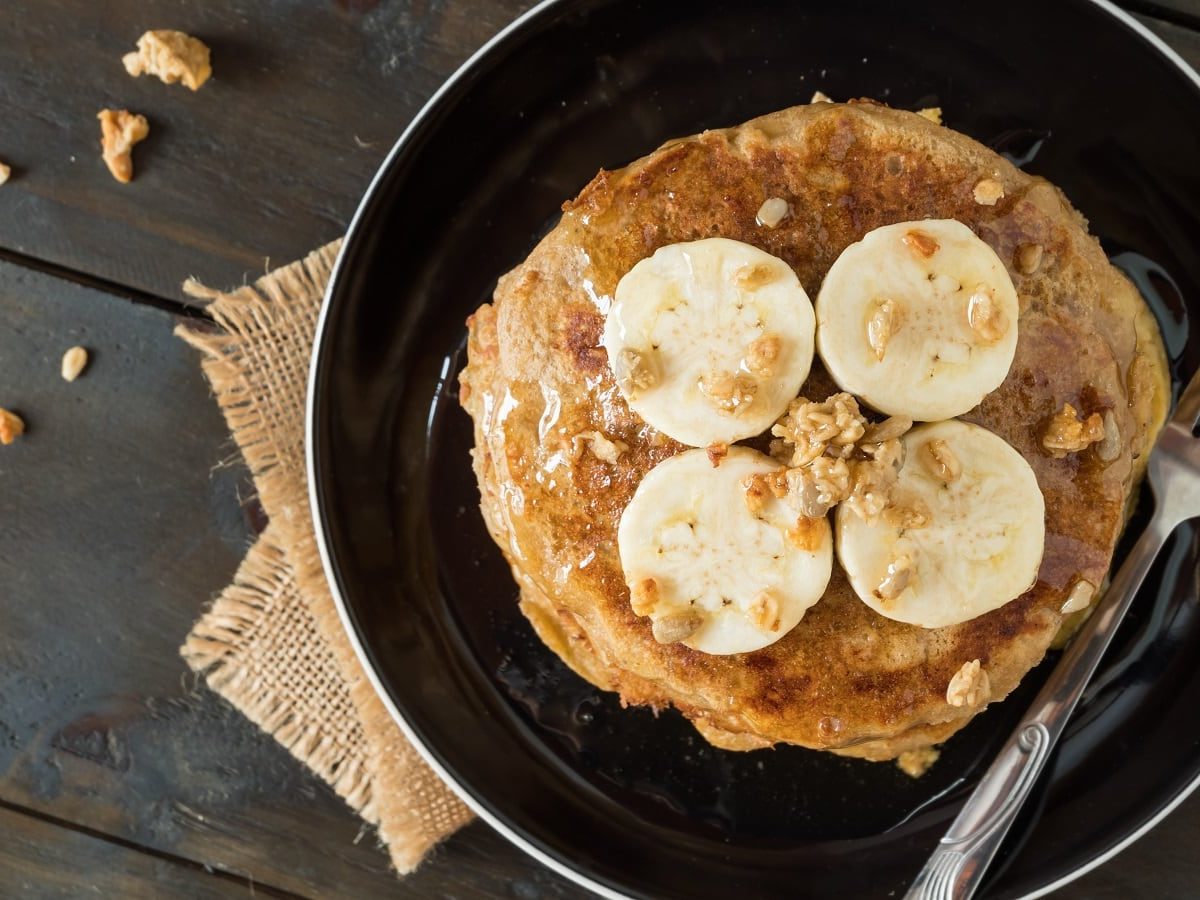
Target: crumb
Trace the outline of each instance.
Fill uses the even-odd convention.
[[[1006,195],[1000,181],[993,178],[986,178],[979,181],[973,189],[973,196],[977,204],[988,206],[993,206]]]
[[[932,122],[937,125],[943,125],[942,109],[939,107],[930,107],[917,110],[916,114]]]
[[[144,116],[132,114],[126,110],[103,109],[97,116],[101,124],[103,158],[114,178],[122,183],[129,183],[133,177],[133,169],[131,152],[134,145],[147,137],[149,130],[147,121]]]
[[[789,213],[790,208],[786,200],[778,197],[772,197],[764,201],[757,212],[756,217],[757,224],[773,229],[778,226]]]
[[[962,665],[949,682],[946,695],[946,702],[952,706],[973,708],[986,702],[990,691],[990,680],[979,659],[975,659]]]
[[[137,51],[126,54],[122,61],[128,73],[135,77],[145,74],[155,75],[167,85],[179,81],[192,90],[197,90],[211,77],[210,49],[201,41],[182,32],[173,30],[152,30],[144,33],[137,43]]]
[[[1105,427],[1104,418],[1098,413],[1091,414],[1086,420],[1082,420],[1074,407],[1069,403],[1064,403],[1063,408],[1051,418],[1047,424],[1042,437],[1042,446],[1053,458],[1062,459],[1069,453],[1080,452],[1092,444],[1101,441],[1105,438]]]
[[[82,372],[87,365],[89,357],[86,349],[80,346],[75,346],[66,351],[61,362],[61,374],[63,379],[68,382],[73,382]]]
[[[706,454],[713,468],[718,468],[728,453],[729,448],[727,443],[716,443],[709,445],[706,449]]]
[[[809,104],[824,103],[833,103],[834,101],[830,97],[820,90],[816,90],[812,96]]]
[[[572,449],[572,456],[577,458],[584,448],[586,446],[597,459],[610,464],[615,464],[623,453],[628,450],[628,445],[621,441],[612,441],[599,431],[586,431],[576,435],[571,439]]]
[[[1090,604],[1096,593],[1096,586],[1084,579],[1079,579],[1073,587],[1060,611],[1064,616],[1086,609]]]
[[[902,772],[912,778],[919,778],[933,766],[940,756],[940,752],[932,747],[925,747],[902,752],[895,762]]]
[[[6,409],[0,408],[0,445],[8,445],[25,432],[25,424],[21,417]]]

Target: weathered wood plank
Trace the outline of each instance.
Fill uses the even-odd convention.
[[[531,896],[556,896],[555,881],[481,825],[474,827],[402,886],[395,880],[371,835],[327,787],[188,674],[176,650],[205,602],[225,585],[252,537],[239,497],[251,491],[192,352],[171,335],[172,316],[0,262],[0,403],[24,414],[29,432],[0,455],[0,800],[304,895],[492,897],[497,883],[512,884]],[[76,342],[92,351],[92,361],[80,380],[68,385],[58,374],[61,353]]]
[[[268,888],[256,888],[208,873],[204,869],[153,856],[86,834],[66,829],[0,806],[0,890],[7,898],[35,898],[39,900],[71,900],[83,896],[110,898],[186,897],[190,900],[212,900],[261,896],[287,897]]]
[[[170,0],[43,0],[11,5],[0,16],[0,104],[6,119],[0,134],[0,158],[14,166],[14,178],[0,194],[0,246],[168,298],[178,299],[180,278],[192,273],[210,284],[228,285],[261,274],[269,258],[277,264],[300,256],[341,233],[380,161],[409,119],[459,62],[533,0],[414,0],[380,3],[375,0],[264,0],[252,4],[229,0],[181,4]],[[214,78],[198,92],[126,75],[119,60],[146,28],[181,28],[202,37],[213,49]],[[114,182],[99,158],[96,112],[109,104],[142,112],[151,120],[151,135],[134,151],[136,178],[129,186]]]

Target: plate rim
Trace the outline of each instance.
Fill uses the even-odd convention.
[[[566,0],[540,0],[493,35],[452,72],[411,119],[376,170],[352,216],[329,277],[315,327],[306,388],[304,435],[305,441],[305,465],[310,516],[322,569],[342,628],[374,692],[420,757],[471,811],[516,847],[559,875],[607,900],[636,900],[630,895],[618,892],[551,856],[501,820],[445,769],[408,722],[377,673],[351,617],[346,599],[342,594],[324,528],[325,518],[318,490],[315,442],[316,383],[329,313],[346,255],[380,186],[411,137],[436,108],[444,96],[498,45],[528,22]],[[1048,895],[1107,862],[1149,832],[1200,787],[1200,772],[1143,824],[1092,859],[1020,899],[1031,900]],[[1200,90],[1200,74],[1170,46],[1133,15],[1110,0],[1086,0],[1118,21],[1169,61]]]

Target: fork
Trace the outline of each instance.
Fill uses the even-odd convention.
[[[1035,784],[1065,726],[1158,553],[1178,524],[1200,514],[1200,440],[1192,435],[1200,414],[1200,371],[1188,383],[1171,418],[1159,436],[1148,461],[1147,476],[1155,501],[1152,517],[1113,579],[1093,615],[1086,621],[1030,707],[905,895],[905,900],[967,900],[974,895],[990,863]]]

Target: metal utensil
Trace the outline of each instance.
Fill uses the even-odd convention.
[[[1146,527],[1111,582],[1097,609],[1076,635],[1050,677],[905,895],[906,900],[966,900],[973,896],[987,868],[1024,803],[1155,558],[1173,530],[1183,521],[1200,515],[1200,440],[1192,435],[1200,413],[1200,373],[1196,374],[1183,392],[1175,412],[1160,435],[1148,461],[1147,477],[1155,499],[1154,511]]]

